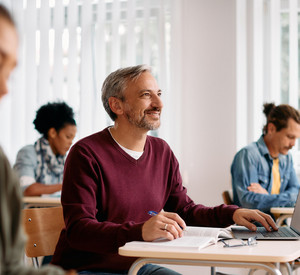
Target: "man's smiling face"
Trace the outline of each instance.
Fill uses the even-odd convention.
[[[155,79],[150,72],[146,72],[141,74],[141,75],[138,79],[129,81],[126,88],[124,92],[124,100],[123,104],[124,108],[124,114],[129,122],[139,128],[147,130],[156,130],[160,125],[160,116],[163,105],[161,98],[161,92]]]

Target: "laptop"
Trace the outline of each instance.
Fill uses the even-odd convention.
[[[273,231],[269,232],[263,227],[257,227],[257,231],[255,232],[252,231],[243,226],[233,226],[232,231],[234,238],[243,239],[248,239],[252,237],[256,238],[258,240],[300,240],[300,191],[298,194],[297,202],[296,202],[290,226],[283,226],[278,228],[278,231]]]

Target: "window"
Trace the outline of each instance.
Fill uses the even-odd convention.
[[[300,0],[266,0],[262,1],[258,0],[241,1],[237,1],[237,103],[237,150],[249,143],[258,139],[262,132],[262,128],[265,123],[262,111],[262,106],[264,102],[275,102],[275,104],[287,103],[298,109],[300,108],[300,81],[299,70],[300,62],[299,55],[300,45],[299,41],[300,37]],[[300,147],[299,142],[292,151],[297,172],[300,174]]]
[[[102,129],[112,123],[102,106],[101,97],[101,86],[106,76],[111,72],[121,67],[131,66],[139,64],[147,64],[152,67],[154,75],[163,91],[170,89],[171,16],[172,12],[171,1],[167,0],[25,0],[11,0],[10,6],[16,19],[19,31],[20,39],[19,64],[10,81],[10,95],[4,100],[0,109],[0,124],[7,130],[1,134],[0,142],[13,163],[16,153],[25,144],[32,143],[37,139],[38,133],[34,130],[32,122],[39,107],[49,101],[64,100],[74,109],[78,126],[77,139]],[[165,137],[170,136],[167,128],[153,134]],[[168,101],[171,94],[163,93],[163,100]],[[168,108],[163,115],[163,120],[167,119]]]

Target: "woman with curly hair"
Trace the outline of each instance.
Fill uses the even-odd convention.
[[[21,187],[25,196],[39,196],[43,194],[53,195],[51,196],[59,195],[62,187],[63,170],[66,154],[70,147],[77,131],[73,110],[65,102],[58,102],[54,103],[49,103],[40,107],[36,114],[36,118],[33,122],[35,128],[42,136],[36,141],[34,145],[28,145],[24,147],[18,152],[16,161],[14,168],[19,176]]]

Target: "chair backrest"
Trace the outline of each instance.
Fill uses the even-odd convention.
[[[232,191],[230,190],[225,190],[224,192],[223,190],[222,196],[224,203],[228,205],[232,205],[233,204],[232,195]]]
[[[48,208],[39,208],[23,209],[23,222],[24,230],[28,237],[25,249],[25,253],[27,257],[37,257],[53,255],[61,231],[64,226],[64,223],[62,207],[50,207]]]

